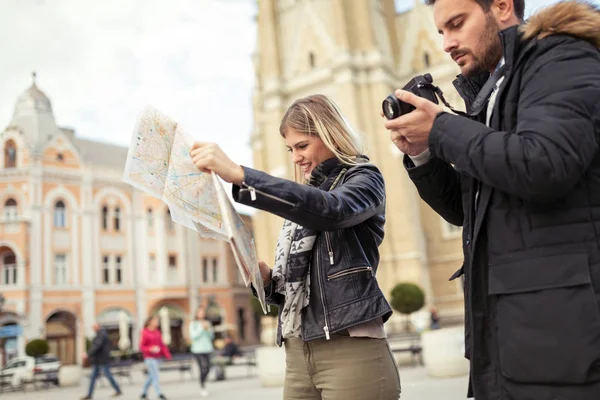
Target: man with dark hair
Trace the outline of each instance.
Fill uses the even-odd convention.
[[[466,103],[467,115],[452,115],[438,105],[407,91],[395,91],[398,98],[415,106],[414,111],[384,123],[395,145],[404,153],[404,164],[422,199],[448,222],[463,227],[464,265],[451,279],[463,276],[465,300],[465,351],[471,367],[468,396],[481,400],[570,399],[587,400],[600,399],[600,14],[592,4],[570,0],[550,6],[522,24],[523,0],[434,0],[433,5],[434,20],[443,40],[445,50],[462,70],[454,84]]]
[[[110,371],[110,358],[111,344],[106,331],[98,323],[94,323],[93,328],[96,334],[88,351],[87,356],[89,362],[93,367],[90,379],[88,394],[81,400],[88,400],[92,399],[96,381],[100,374],[100,371],[106,377],[115,390],[116,392],[112,397],[117,397],[122,395],[121,390]]]
[[[515,16],[521,21],[525,20],[524,19],[525,4],[525,0],[513,0],[513,4],[514,12]],[[488,12],[496,0],[475,0],[483,10],[483,11]],[[436,0],[425,0],[425,4],[432,6],[436,4]]]

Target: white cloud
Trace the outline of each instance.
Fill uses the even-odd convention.
[[[37,84],[51,100],[55,117],[59,125],[73,127],[79,136],[128,146],[136,117],[146,104],[151,104],[174,118],[197,140],[218,142],[235,162],[252,166],[252,155],[248,142],[252,127],[251,94],[254,78],[251,54],[255,50],[256,30],[254,19],[257,9],[254,0],[48,0],[0,0],[0,48],[2,52],[0,68],[0,131],[9,123],[17,96],[29,86],[31,70],[37,71]]]
[[[147,104],[152,104],[178,120],[197,140],[213,140],[221,143],[234,160],[250,166],[252,162],[248,141],[252,124],[251,93],[254,75],[250,57],[255,47],[255,0],[114,0],[101,2],[89,0],[0,0],[0,45],[3,61],[0,66],[0,126],[8,125],[17,96],[30,85],[30,71],[38,72],[38,85],[51,99],[58,125],[74,127],[79,136],[128,145],[136,114]]]

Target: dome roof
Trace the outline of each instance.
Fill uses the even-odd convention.
[[[32,111],[52,113],[51,103],[47,96],[37,87],[35,82],[36,72],[32,73],[33,79],[33,84],[19,96],[16,103],[14,114],[15,117],[21,114],[31,114]]]
[[[21,94],[17,99],[12,119],[9,126],[17,128],[22,132],[25,141],[29,146],[32,152],[41,154],[42,149],[46,143],[59,134],[60,130],[56,124],[52,110],[51,103],[47,96],[36,86],[35,79],[36,75],[34,71],[32,85]]]

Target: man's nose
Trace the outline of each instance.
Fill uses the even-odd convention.
[[[458,48],[458,44],[455,38],[450,35],[444,35],[443,47],[445,52],[449,53],[453,50],[457,48]]]

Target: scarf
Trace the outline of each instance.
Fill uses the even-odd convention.
[[[285,338],[301,336],[301,310],[309,304],[310,292],[310,268],[312,252],[317,236],[317,232],[302,226],[289,220],[285,220],[278,239],[274,266],[271,279],[275,282],[274,290],[284,296],[284,303],[280,313],[282,336]],[[306,184],[320,188],[327,179],[329,174],[343,165],[335,157],[322,163],[312,171],[310,179]],[[348,168],[342,168],[335,180],[328,190],[334,189]]]

